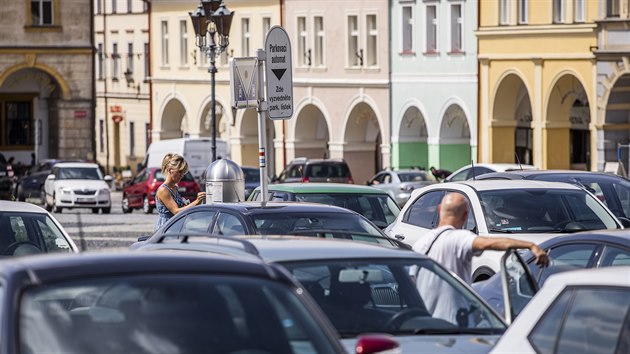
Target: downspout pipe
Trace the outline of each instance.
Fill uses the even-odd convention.
[[[92,160],[96,161],[96,95],[96,48],[96,44],[94,25],[94,12],[94,2],[90,0],[90,36],[92,51],[92,89],[91,112],[92,116],[91,125],[92,137],[91,141],[92,145],[91,148]]]

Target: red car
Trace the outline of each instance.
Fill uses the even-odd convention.
[[[131,213],[133,209],[142,209],[145,213],[150,214],[155,207],[155,196],[160,185],[164,182],[165,178],[162,173],[160,168],[155,167],[142,170],[123,188],[122,207],[123,213]],[[200,191],[200,186],[189,171],[178,184],[180,194],[186,199],[190,200],[194,200]]]

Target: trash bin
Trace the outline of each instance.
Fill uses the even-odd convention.
[[[218,202],[239,202],[244,201],[244,193],[245,193],[243,172],[239,165],[232,161],[227,159],[220,159],[211,163],[207,168],[205,174],[206,204]]]

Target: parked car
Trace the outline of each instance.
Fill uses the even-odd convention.
[[[395,201],[401,208],[405,204],[411,195],[411,191],[437,182],[434,176],[429,172],[423,170],[411,169],[402,169],[400,170],[392,170],[382,171],[378,173],[366,183],[370,186],[386,191]]]
[[[61,213],[63,208],[73,209],[74,208],[90,208],[94,214],[101,210],[103,214],[109,214],[111,210],[111,203],[110,184],[113,178],[109,175],[103,176],[97,164],[93,163],[72,162],[56,163],[52,169],[51,174],[47,176],[44,186],[44,208],[48,211],[53,211],[57,213]]]
[[[196,236],[177,242],[173,240],[147,246],[142,250],[185,250],[198,252],[241,255],[246,252],[260,257],[267,262],[284,266],[300,283],[303,289],[308,291],[331,321],[339,333],[348,352],[352,351],[356,338],[363,333],[382,333],[393,335],[400,344],[400,353],[487,353],[505,330],[506,326],[502,319],[465,284],[429,257],[409,250],[385,248],[377,245],[343,240],[293,238],[269,236],[253,236],[246,238],[247,242],[237,243],[220,236]]]
[[[44,159],[37,164],[30,167],[26,174],[18,178],[14,190],[14,194],[18,201],[24,201],[28,198],[40,198],[42,206],[44,203],[44,186],[46,178],[51,174],[52,168],[56,163],[65,162],[82,162],[79,160]]]
[[[630,218],[630,180],[623,177],[607,173],[587,171],[569,170],[526,170],[522,171],[498,172],[485,174],[479,177],[480,180],[491,179],[496,180],[500,179],[507,180],[534,180],[564,182],[574,184],[582,187],[592,193],[602,201],[617,217]]]
[[[412,245],[421,237],[425,237],[440,223],[437,207],[446,193],[453,192],[461,193],[467,199],[470,212],[464,228],[482,236],[506,236],[530,241],[538,244],[560,234],[602,229],[623,229],[621,222],[596,198],[592,194],[577,186],[565,183],[536,181],[507,181],[485,180],[434,184],[415,191],[397,218],[385,231],[390,236]],[[499,259],[502,253],[495,251],[485,251],[480,257],[473,257],[473,281],[485,280],[499,270]]]
[[[14,201],[0,201],[0,258],[43,253],[78,253],[78,248],[60,224],[49,212],[38,206],[29,203]]]
[[[268,201],[291,201],[316,203],[339,206],[352,210],[366,217],[380,228],[384,228],[396,219],[399,213],[400,209],[393,199],[384,191],[371,187],[351,184],[329,183],[284,183],[268,185]],[[261,201],[260,186],[254,190],[249,200],[252,201]]]
[[[305,157],[293,159],[280,174],[279,177],[273,179],[273,182],[279,183],[303,182],[301,183],[314,182],[354,183],[350,169],[346,162],[341,159],[309,159]]]
[[[123,213],[130,213],[135,209],[141,209],[147,214],[152,213],[155,207],[155,198],[158,188],[164,183],[165,178],[161,171],[161,168],[153,167],[141,170],[123,189],[121,204]],[[178,185],[178,190],[183,197],[192,201],[196,198],[201,189],[189,170],[182,178]]]
[[[100,354],[123,353],[270,353],[287,354],[301,352],[324,354],[345,352],[333,327],[311,298],[284,269],[275,265],[268,265],[254,259],[239,259],[217,255],[211,256],[177,252],[121,252],[115,253],[86,253],[81,256],[54,256],[26,257],[20,262],[0,262],[0,276],[4,280],[1,290],[3,309],[1,319],[2,339],[2,353],[89,353]],[[390,350],[398,344],[393,340],[389,340]],[[366,347],[368,354],[377,351]]]
[[[628,353],[630,349],[629,339],[630,319],[630,267],[626,266],[612,267],[565,272],[553,275],[538,292],[532,291],[528,283],[524,266],[507,265],[511,269],[504,282],[510,293],[507,308],[511,307],[512,301],[524,296],[532,298],[528,305],[511,324],[490,353],[496,354],[516,353],[520,354],[559,353],[594,354],[615,353]]]
[[[565,271],[582,269],[624,265],[630,265],[630,233],[626,230],[600,230],[596,231],[583,232],[555,237],[543,242],[539,246],[547,251],[552,261],[548,267],[540,268],[535,263],[535,257],[528,251],[522,253],[521,255],[538,287],[542,286],[551,275]],[[486,281],[474,283],[472,288],[499,313],[504,314],[504,303],[501,277],[498,272]],[[517,310],[513,308],[512,312],[519,310],[527,303],[523,301]]]
[[[155,243],[170,235],[203,233],[230,236],[263,234],[261,235],[305,235],[319,237],[336,237],[358,239],[399,247],[399,242],[388,237],[375,225],[363,216],[351,210],[339,207],[312,203],[282,202],[265,203],[257,202],[244,202],[240,203],[220,203],[206,204],[188,208],[172,217],[168,222],[151,236],[142,236],[131,247],[136,248],[145,243]]]
[[[532,165],[504,163],[479,163],[472,165],[467,165],[455,171],[445,179],[445,182],[465,181],[466,180],[473,179],[486,173],[511,171],[522,170],[535,170],[538,168]]]

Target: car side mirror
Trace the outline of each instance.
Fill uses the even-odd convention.
[[[505,322],[509,325],[531,299],[538,291],[538,286],[530,272],[526,264],[515,249],[507,250],[501,259],[501,279],[504,301]]]
[[[142,235],[143,236],[139,236],[137,239],[138,242],[144,242],[150,238],[150,235]]]
[[[618,217],[618,219],[624,228],[630,228],[630,219],[629,219],[625,217]]]
[[[113,179],[114,178],[110,175],[106,175],[105,174],[104,179],[107,182],[111,182]]]
[[[55,180],[56,178],[54,174],[49,174],[46,178],[47,182],[49,180]]]
[[[370,181],[366,181],[366,185],[369,186],[373,185],[372,184],[372,182]]]

